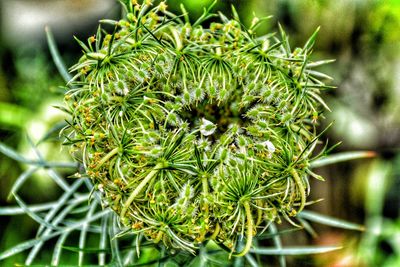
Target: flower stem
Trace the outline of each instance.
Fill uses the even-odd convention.
[[[247,201],[246,200],[243,204],[243,205],[245,209],[247,221],[246,239],[246,243],[244,248],[240,252],[233,254],[233,256],[240,257],[246,255],[249,251],[251,247],[253,238],[253,220],[251,212],[250,203]]]
[[[208,197],[207,196],[209,192],[208,183],[208,175],[203,175],[202,180],[202,186],[204,197],[204,198]],[[208,219],[209,215],[209,208],[208,201],[209,200],[205,199],[204,203],[204,218],[207,219]],[[202,241],[203,241],[207,232],[206,230],[202,230],[202,232],[199,238],[200,243]]]
[[[301,182],[301,177],[300,177],[295,169],[291,169],[291,171],[290,171],[299,190],[301,199],[301,202],[299,210],[296,212],[298,213],[302,211],[305,205],[306,197],[305,189],[302,180]]]
[[[163,165],[162,163],[158,163],[153,169],[152,171],[147,174],[147,175],[142,181],[135,189],[131,194],[124,204],[120,215],[121,219],[122,222],[128,209],[133,201],[142,190],[145,185],[155,176],[156,176],[160,169],[161,167],[162,169]]]
[[[216,223],[216,225],[214,231],[214,232],[210,238],[211,240],[215,240],[218,235],[220,230],[220,226],[219,223]]]
[[[119,152],[119,148],[117,147],[112,150],[103,158],[101,160],[97,165],[95,168],[96,170],[98,169],[106,162],[115,155]]]
[[[154,243],[157,244],[160,242],[163,236],[163,231],[159,231],[157,235],[156,239],[154,239]]]
[[[204,197],[206,197],[207,196],[209,192],[208,185],[208,175],[204,175],[202,178],[202,185]],[[204,206],[206,217],[208,217],[209,211],[209,206],[207,200],[206,200],[204,204]]]

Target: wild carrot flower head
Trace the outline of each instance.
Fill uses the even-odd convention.
[[[87,174],[101,191],[103,202],[117,213],[123,226],[169,248],[181,249],[194,252],[201,243],[211,239],[230,249],[236,255],[243,255],[249,250],[253,236],[267,227],[271,221],[289,220],[304,208],[310,188],[308,180],[309,175],[316,176],[308,168],[317,137],[315,113],[321,115],[321,106],[325,106],[319,91],[328,87],[320,80],[326,76],[312,69],[325,62],[311,62],[310,56],[316,32],[302,48],[291,49],[285,32],[280,28],[280,37],[270,34],[258,37],[254,32],[265,19],[255,19],[249,28],[244,28],[233,8],[233,19],[222,14],[206,28],[201,24],[214,15],[208,10],[194,23],[190,22],[186,13],[180,16],[170,13],[165,2],[156,5],[152,0],[141,3],[132,0],[126,5],[127,17],[119,21],[104,20],[115,29],[109,34],[100,27],[96,35],[89,38],[87,42],[78,41],[83,48],[83,57],[71,68],[75,75],[65,96],[66,108],[71,115],[69,125],[63,132],[74,156],[83,163]],[[243,234],[247,242],[242,251],[237,251],[237,242]]]

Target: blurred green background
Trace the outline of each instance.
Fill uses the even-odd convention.
[[[326,112],[321,128],[335,121],[325,136],[331,144],[344,141],[335,151],[372,150],[378,152],[374,159],[352,161],[317,170],[326,178],[326,182],[313,182],[311,199],[325,198],[323,202],[314,205],[311,209],[332,216],[363,224],[368,228],[364,233],[334,230],[327,227],[317,227],[318,238],[305,234],[285,235],[283,245],[310,244],[342,244],[345,248],[337,252],[315,257],[291,258],[293,266],[400,266],[400,4],[399,0],[292,0],[220,0],[215,9],[230,14],[230,5],[235,5],[245,25],[249,25],[254,16],[274,15],[264,26],[259,28],[259,35],[277,30],[277,22],[281,23],[289,35],[292,46],[302,46],[316,28],[321,27],[314,51],[314,59],[337,59],[322,70],[334,78],[333,84],[338,88],[327,92],[325,96],[332,112]],[[7,0],[0,3],[0,140],[26,155],[32,155],[27,136],[36,144],[44,134],[63,121],[64,115],[52,106],[61,104],[63,81],[53,65],[45,40],[44,25],[50,25],[58,42],[61,55],[69,66],[79,58],[79,47],[71,35],[75,35],[83,39],[95,33],[98,18],[118,18],[121,13],[120,5],[113,0]],[[25,216],[0,217],[0,251],[31,237],[37,225]],[[37,203],[54,199],[60,190],[44,176],[36,175],[24,189],[23,195],[28,203]],[[19,165],[0,154],[0,206],[16,204],[5,199],[14,181],[25,167]],[[210,0],[179,0],[167,2],[170,8],[180,13],[179,4],[184,3],[192,18],[198,17],[204,7],[210,4]],[[42,143],[38,146],[47,158],[68,159],[54,134],[49,142]],[[3,264],[11,267],[13,261],[23,262],[18,256]],[[274,266],[274,262],[270,262],[268,266]]]

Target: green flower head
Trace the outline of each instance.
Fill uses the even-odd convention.
[[[182,17],[169,12],[165,1],[157,5],[150,0],[142,2],[130,1],[126,6],[126,18],[119,21],[103,20],[114,28],[111,34],[100,28],[86,43],[78,41],[83,49],[83,57],[71,68],[75,75],[65,96],[67,109],[71,115],[69,125],[63,132],[74,156],[80,161],[101,194],[103,202],[118,214],[121,224],[127,231],[141,233],[147,238],[170,249],[180,249],[195,253],[199,245],[211,239],[230,250],[233,255],[242,256],[250,250],[253,236],[266,229],[272,221],[289,220],[304,208],[310,190],[308,176],[320,177],[310,171],[309,164],[318,136],[315,126],[324,104],[319,92],[328,87],[320,80],[324,75],[312,69],[324,62],[311,62],[310,56],[316,32],[302,48],[291,49],[287,37],[282,29],[279,38],[272,34],[258,37],[254,32],[264,19],[254,19],[250,28],[245,28],[240,22],[234,8],[232,20],[221,14],[206,28],[202,23],[213,16],[209,9],[194,23],[190,22],[186,13]],[[244,235],[246,241],[243,249],[238,249],[238,244]]]

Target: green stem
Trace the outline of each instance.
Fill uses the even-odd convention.
[[[305,136],[308,140],[312,140],[312,139],[308,132],[302,128],[294,124],[291,124],[290,127],[293,131],[298,132],[299,132]]]
[[[290,171],[292,175],[299,190],[301,199],[301,202],[299,210],[296,212],[298,213],[302,211],[305,205],[306,199],[306,195],[304,186],[300,176],[298,174],[296,170],[295,169],[291,169],[291,171]]]
[[[246,240],[246,242],[245,247],[241,250],[243,251],[233,254],[233,256],[239,257],[243,256],[247,254],[251,248],[253,237],[253,221],[251,212],[250,203],[247,201],[246,200],[243,204],[243,205],[245,209],[247,221]]]
[[[202,185],[204,197],[206,197],[207,196],[209,192],[208,185],[208,177],[207,175],[203,175],[202,180]],[[207,200],[207,198],[204,204],[205,211],[206,217],[208,217],[209,211],[209,206]]]
[[[111,151],[103,158],[101,160],[97,165],[95,169],[97,170],[98,169],[106,162],[112,157],[118,153],[119,152],[119,148],[115,148]]]
[[[218,235],[220,230],[220,226],[219,223],[216,223],[216,225],[214,231],[214,232],[210,238],[212,240],[216,240],[216,238]]]
[[[163,236],[163,232],[161,231],[159,231],[157,235],[156,239],[154,239],[154,243],[157,244],[160,242]]]
[[[124,204],[120,215],[121,219],[122,222],[128,209],[133,201],[142,190],[149,181],[155,176],[156,176],[159,171],[164,165],[165,164],[159,163],[158,163],[151,172],[147,174],[147,175],[142,181],[135,189],[131,194]]]
[[[181,51],[183,46],[182,43],[181,39],[178,32],[175,28],[171,28],[171,31],[176,43],[176,45],[177,51]]]
[[[204,174],[203,173],[202,182],[202,190],[203,188],[204,199],[208,195],[209,191],[208,186],[208,176]],[[204,202],[203,201],[204,205],[204,217],[205,219],[209,217],[209,206],[207,201],[209,201],[206,198]],[[203,241],[206,235],[206,230],[203,230],[199,238],[200,243],[202,241]]]

